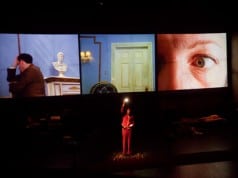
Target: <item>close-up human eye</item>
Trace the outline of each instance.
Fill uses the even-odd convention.
[[[211,57],[203,55],[199,55],[199,56],[194,57],[192,62],[191,64],[196,67],[208,69],[212,67],[212,66],[216,64],[216,60]]]

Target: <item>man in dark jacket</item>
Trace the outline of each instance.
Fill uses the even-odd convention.
[[[16,98],[23,97],[28,97],[45,96],[45,89],[44,78],[42,73],[39,67],[34,65],[33,63],[33,59],[31,55],[26,53],[22,53],[18,55],[13,64],[12,67],[8,68],[8,73],[7,80],[9,83],[9,90],[12,94],[13,97],[18,97]],[[19,67],[19,69],[20,73],[16,75],[16,68]]]

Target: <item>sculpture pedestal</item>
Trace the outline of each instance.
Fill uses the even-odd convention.
[[[51,76],[53,77],[49,77],[45,78],[46,88],[46,95],[49,96],[72,95],[81,94],[80,81],[80,79],[79,78],[67,77],[57,77]]]

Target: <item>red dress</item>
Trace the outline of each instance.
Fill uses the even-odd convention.
[[[134,117],[132,115],[126,114],[124,115],[123,115],[121,124],[122,128],[122,153],[125,154],[131,154],[131,143],[132,129],[134,125]]]

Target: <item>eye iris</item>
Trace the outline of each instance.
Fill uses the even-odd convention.
[[[199,67],[204,67],[205,63],[203,58],[200,58],[196,60],[196,65]]]

